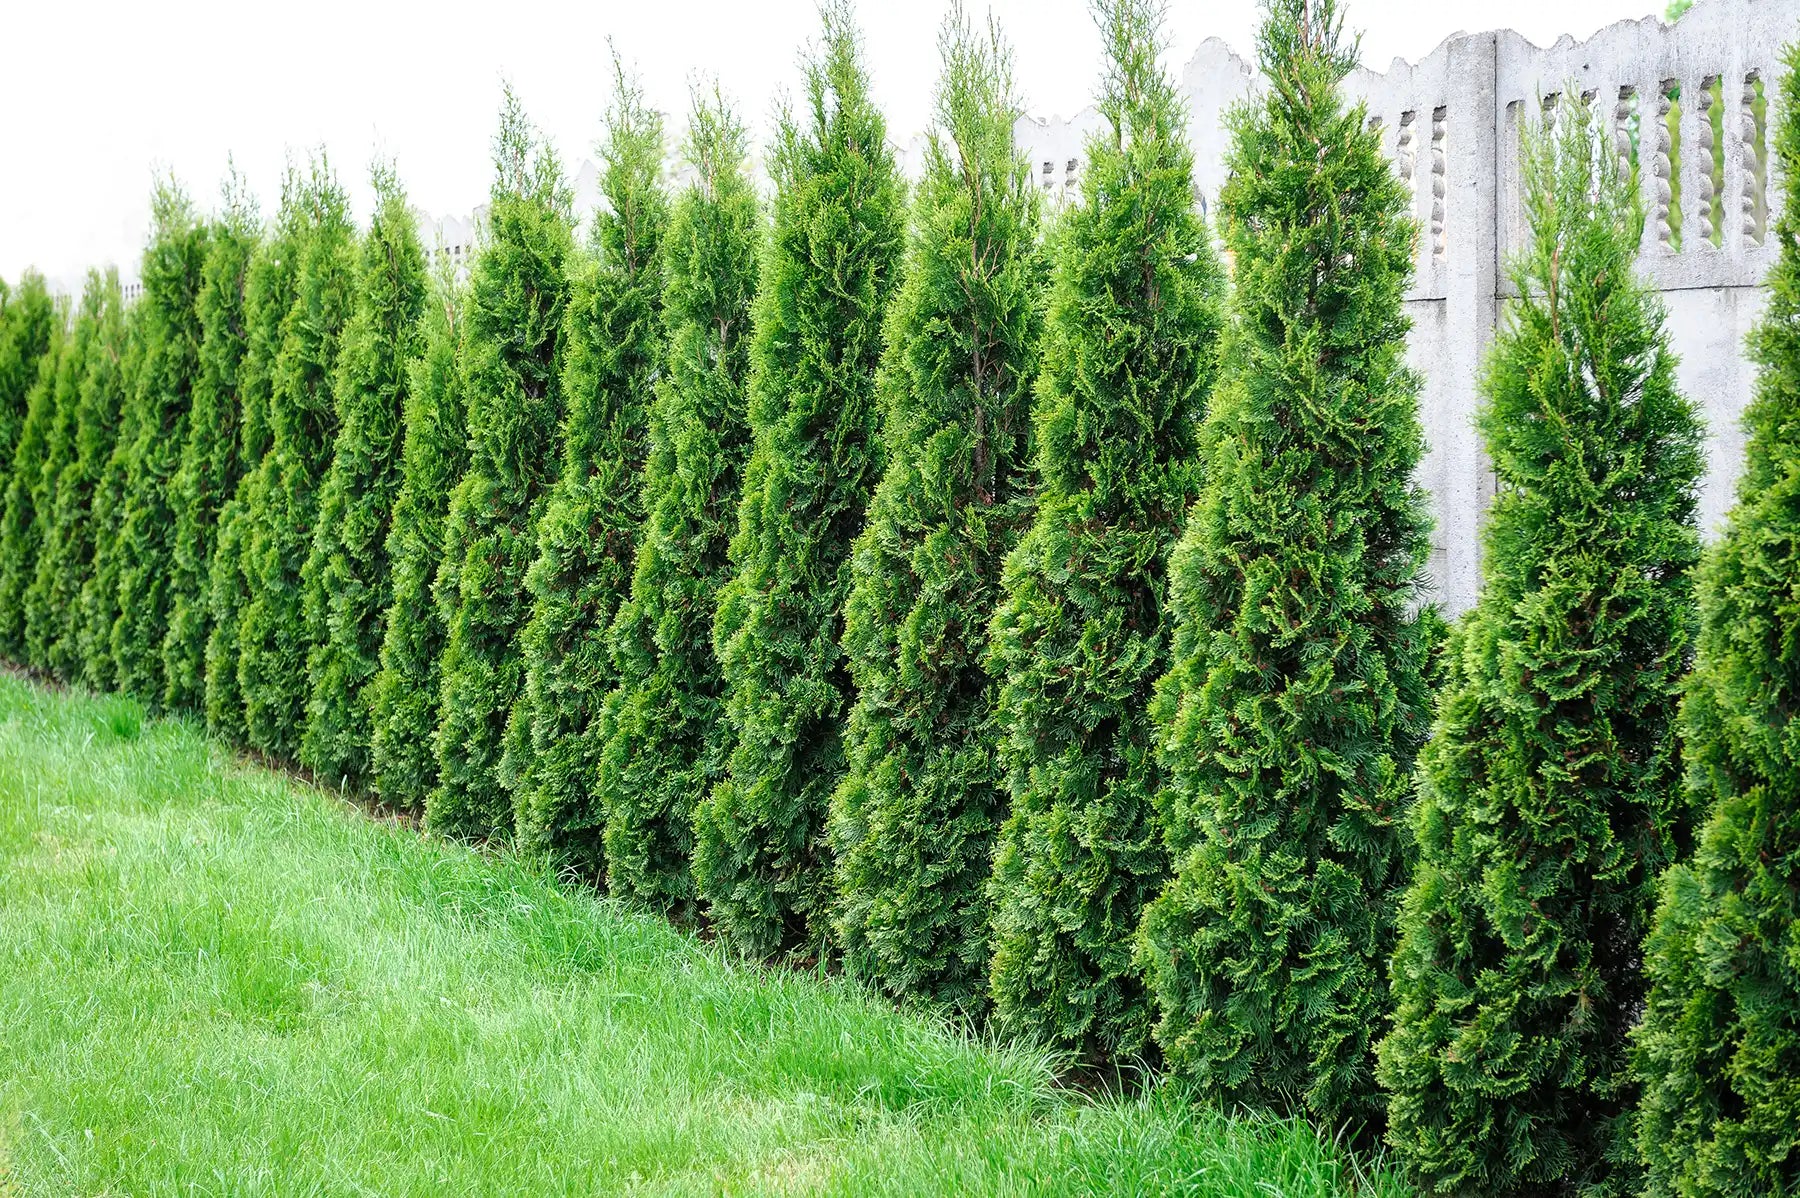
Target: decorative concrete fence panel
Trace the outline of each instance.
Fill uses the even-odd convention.
[[[1578,100],[1590,104],[1642,190],[1646,221],[1639,267],[1666,303],[1684,388],[1707,418],[1709,466],[1700,504],[1708,529],[1715,528],[1730,504],[1744,449],[1739,420],[1754,383],[1742,346],[1763,302],[1762,280],[1775,255],[1767,209],[1773,190],[1770,148],[1781,46],[1800,34],[1800,0],[1702,0],[1672,27],[1653,17],[1614,24],[1581,43],[1567,37],[1544,49],[1507,30],[1453,36],[1415,65],[1397,59],[1383,72],[1359,70],[1348,81],[1413,192],[1420,233],[1407,305],[1413,324],[1408,355],[1423,380],[1420,409],[1429,447],[1419,479],[1432,495],[1436,524],[1430,566],[1437,599],[1453,614],[1471,606],[1479,585],[1479,528],[1494,486],[1473,422],[1481,364],[1512,287],[1504,265],[1523,237],[1518,160],[1519,131],[1549,107]],[[1181,72],[1197,163],[1197,201],[1210,215],[1224,177],[1225,114],[1259,85],[1253,67],[1223,43],[1209,38]],[[1023,118],[1017,130],[1035,176],[1053,202],[1070,199],[1080,179],[1086,141],[1103,123],[1091,108],[1068,120]]]

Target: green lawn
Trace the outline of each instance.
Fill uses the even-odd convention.
[[[1224,1119],[1162,1090],[1148,1100],[1095,1102],[1057,1091],[1044,1059],[975,1043],[833,980],[746,968],[656,920],[560,885],[523,862],[438,843],[267,771],[238,764],[187,722],[148,720],[127,700],[59,695],[0,674],[0,1195],[987,1193],[1402,1194],[1391,1176],[1358,1168],[1302,1124]]]

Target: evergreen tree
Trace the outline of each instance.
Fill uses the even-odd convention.
[[[1030,404],[1036,373],[1043,270],[1037,243],[1038,194],[1012,133],[1020,103],[1012,88],[1010,51],[991,27],[986,39],[972,31],[958,2],[941,35],[943,70],[936,97],[936,127],[926,145],[923,177],[915,192],[903,280],[889,309],[881,374],[886,469],[870,502],[868,524],[855,545],[843,643],[857,695],[844,731],[848,769],[831,802],[830,833],[836,856],[836,927],[850,967],[897,996],[921,996],[975,1012],[985,1004],[989,908],[985,897],[995,831],[1005,814],[992,681],[982,666],[1003,563],[1031,517]]]
[[[1400,942],[1391,965],[1395,1026],[1380,1048],[1380,1080],[1389,1092],[1389,1140],[1429,1194],[1638,1194],[1626,1130],[1634,1100],[1626,1033],[1644,999],[1639,950],[1653,910],[1655,877],[1681,838],[1673,723],[1692,636],[1696,486],[1703,467],[1697,413],[1677,391],[1660,302],[1633,272],[1644,214],[1584,103],[1563,104],[1523,155],[1529,237],[1511,272],[1518,290],[1489,358],[1478,421],[1501,486],[1484,530],[1483,591],[1446,646],[1446,679],[1430,741],[1421,755],[1416,810],[1418,861],[1399,913]],[[1367,886],[1344,902],[1367,905],[1378,891]]]
[[[197,376],[201,330],[197,303],[211,230],[199,222],[189,199],[171,179],[158,184],[152,199],[152,236],[143,256],[140,329],[142,354],[129,403],[134,409],[126,467],[123,508],[115,555],[119,581],[119,613],[110,635],[119,689],[155,706],[166,689],[160,649],[168,632],[175,532],[175,498],[171,485],[187,435],[193,384]]]
[[[1687,683],[1679,722],[1690,799],[1703,823],[1694,857],[1668,870],[1645,953],[1649,995],[1637,1043],[1637,1075],[1643,1084],[1637,1145],[1648,1170],[1646,1192],[1655,1197],[1800,1195],[1800,717],[1800,400],[1800,47],[1790,46],[1784,57],[1775,142],[1784,196],[1772,235],[1781,251],[1768,277],[1768,304],[1748,348],[1760,372],[1755,399],[1744,419],[1749,442],[1735,510],[1697,575],[1700,621],[1694,671]]]
[[[616,93],[608,118],[601,184],[604,206],[594,217],[592,255],[575,270],[562,332],[564,421],[561,471],[538,528],[539,549],[525,582],[533,597],[532,616],[521,637],[526,683],[512,726],[505,770],[513,781],[520,842],[592,877],[603,869],[604,812],[593,784],[601,746],[598,709],[617,680],[606,634],[629,587],[642,513],[641,475],[645,453],[647,412],[663,354],[659,314],[663,277],[660,247],[666,221],[666,201],[658,183],[664,149],[660,116],[647,106],[638,87],[615,60]]]
[[[39,378],[40,361],[50,347],[55,317],[54,307],[42,274],[28,270],[7,297],[0,329],[0,452],[0,497],[5,495],[28,410],[30,395]]]
[[[222,506],[235,491],[240,472],[238,374],[249,341],[245,296],[249,269],[259,238],[254,202],[234,173],[226,187],[224,215],[214,224],[198,299],[201,340],[186,441],[172,487],[176,520],[169,629],[162,648],[165,678],[164,705],[178,710],[198,705],[204,697],[205,650],[210,614],[210,565]]]
[[[248,265],[244,287],[245,347],[236,372],[238,481],[221,507],[208,566],[204,690],[204,710],[209,731],[244,744],[248,739],[243,695],[239,685],[241,621],[252,595],[251,561],[246,552],[270,473],[264,468],[272,438],[270,416],[275,362],[282,344],[284,325],[296,299],[300,254],[309,234],[311,214],[304,200],[303,178],[291,168],[284,178],[279,212],[269,237],[260,242]]]
[[[25,416],[12,451],[4,492],[0,497],[0,656],[22,664],[30,664],[26,652],[25,594],[43,544],[43,525],[38,518],[35,500],[39,498],[56,406],[58,367],[68,340],[65,317],[60,303],[51,327],[48,345],[36,362],[36,377],[27,393]]]
[[[47,349],[36,361],[36,378],[27,392],[25,416],[13,448],[4,490],[0,495],[0,656],[30,666],[26,648],[26,594],[42,549],[44,528],[36,510],[56,412],[58,368],[69,341],[64,303],[59,302]]]
[[[391,588],[386,543],[399,484],[408,369],[417,351],[420,318],[427,298],[427,273],[414,219],[392,168],[378,165],[372,174],[378,207],[362,245],[354,292],[354,312],[342,335],[334,386],[339,427],[328,473],[319,494],[317,524],[311,551],[302,573],[309,654],[307,669],[310,691],[300,760],[324,781],[361,787],[367,783],[373,712],[367,688],[375,673]]]
[[[664,299],[662,315],[668,362],[649,412],[649,448],[643,483],[644,526],[628,596],[611,634],[619,685],[602,711],[602,750],[594,789],[604,797],[606,877],[613,893],[689,918],[695,899],[691,870],[693,809],[721,776],[729,746],[723,711],[723,678],[709,638],[719,590],[727,578],[730,521],[736,512],[750,439],[747,412],[750,313],[762,230],[757,200],[746,171],[746,132],[716,91],[710,99],[695,96],[685,154],[695,176],[673,208],[664,240]]]
[[[304,726],[308,693],[306,665],[312,642],[304,618],[301,573],[312,543],[319,489],[330,461],[338,423],[332,385],[342,333],[355,299],[356,240],[344,192],[323,156],[315,160],[299,201],[308,208],[304,236],[299,242],[294,304],[282,322],[280,347],[272,363],[268,410],[270,445],[260,464],[242,550],[249,594],[239,628],[238,676],[250,745],[268,755],[295,758]]]
[[[78,459],[92,455],[88,463],[96,472],[90,524],[94,543],[92,568],[82,584],[75,642],[84,682],[94,690],[107,690],[119,685],[119,671],[111,634],[120,614],[121,535],[126,511],[128,469],[143,411],[133,400],[144,355],[144,330],[147,308],[141,301],[125,310],[121,296],[117,353],[98,356],[83,384],[91,392],[84,398],[92,418],[84,433]]]
[[[101,514],[97,490],[115,438],[121,395],[120,374],[125,338],[123,299],[116,268],[103,275],[90,271],[84,293],[83,316],[91,321],[87,350],[77,369],[74,421],[69,458],[57,476],[50,508],[50,545],[45,554],[44,604],[49,614],[48,669],[61,679],[92,681],[81,643],[84,624],[83,592],[93,574]]]
[[[435,748],[439,779],[427,802],[427,824],[452,836],[509,836],[514,826],[513,804],[498,772],[507,719],[524,686],[524,663],[517,638],[532,614],[525,578],[537,551],[537,527],[557,471],[556,440],[563,412],[561,330],[569,300],[572,247],[571,199],[553,150],[538,140],[509,87],[495,144],[496,178],[491,194],[486,240],[471,272],[460,362],[469,433],[470,465],[452,496],[446,530],[443,591],[450,605]]]
[[[896,281],[902,244],[903,191],[886,139],[885,124],[869,94],[848,0],[827,0],[820,50],[806,63],[806,108],[782,115],[770,163],[775,189],[772,234],[755,308],[749,408],[754,444],[746,466],[738,529],[730,548],[733,575],[721,592],[713,636],[727,686],[726,714],[734,741],[725,775],[696,810],[695,879],[716,926],[743,949],[759,956],[828,942],[831,869],[825,827],[828,799],[845,768],[839,723],[852,698],[839,644],[851,548],[880,468],[875,387],[882,315]]]
[[[462,293],[449,258],[440,247],[437,278],[420,325],[421,354],[409,365],[400,483],[385,550],[391,566],[391,602],[385,617],[378,672],[371,684],[371,771],[375,789],[389,805],[417,808],[436,782],[433,742],[441,680],[439,665],[447,637],[447,610],[453,606],[451,596],[433,590],[444,559],[446,518],[449,497],[468,466],[468,441],[457,357],[461,326]]]
[[[1216,368],[1223,276],[1193,200],[1193,160],[1174,83],[1158,66],[1164,10],[1160,0],[1097,0],[1094,9],[1107,57],[1099,109],[1106,124],[1089,143],[1081,204],[1064,218],[1053,239],[1053,270],[1034,413],[1040,496],[1034,521],[1004,565],[1000,601],[989,632],[988,668],[1000,681],[997,717],[1011,810],[998,836],[991,887],[994,948],[989,980],[1000,1026],[1100,1061],[1136,1054],[1147,1040],[1148,1009],[1131,956],[1139,915],[1166,875],[1152,804],[1160,783],[1148,704],[1154,682],[1168,667],[1169,630],[1164,601],[1166,560],[1197,489],[1196,434]]]
[[[81,387],[101,315],[105,291],[98,273],[90,270],[69,336],[63,340],[56,367],[53,401],[42,468],[29,500],[40,530],[41,548],[31,568],[23,599],[25,659],[31,666],[67,680],[67,662],[53,662],[51,648],[64,631],[69,596],[63,589],[70,538],[75,531],[69,512],[57,509],[60,479],[75,458]]]
[[[1227,1104],[1302,1109],[1331,1125],[1379,1119],[1372,1050],[1386,1011],[1381,978],[1394,942],[1392,900],[1405,878],[1404,817],[1413,762],[1428,723],[1430,620],[1418,618],[1430,517],[1413,476],[1423,449],[1414,376],[1405,364],[1405,294],[1417,235],[1407,195],[1361,105],[1347,103],[1340,84],[1356,59],[1334,0],[1269,0],[1257,47],[1268,89],[1233,112],[1220,226],[1236,270],[1221,375],[1202,436],[1205,482],[1171,563],[1169,589],[1175,629],[1170,668],[1154,703],[1165,786],[1158,808],[1172,876],[1143,918],[1143,960],[1158,1019],[1155,1034],[1169,1064]]]

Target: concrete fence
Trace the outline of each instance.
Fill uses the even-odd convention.
[[[1522,237],[1517,148],[1521,125],[1574,89],[1611,125],[1621,157],[1637,165],[1647,219],[1638,267],[1665,299],[1683,387],[1706,413],[1709,466],[1701,497],[1702,520],[1714,529],[1730,505],[1744,445],[1739,422],[1754,382],[1742,345],[1763,303],[1762,280],[1775,255],[1768,219],[1773,111],[1782,44],[1800,35],[1800,0],[1702,0],[1672,27],[1653,17],[1614,24],[1581,43],[1568,38],[1541,49],[1511,30],[1455,35],[1415,65],[1396,59],[1385,72],[1358,70],[1347,83],[1385,139],[1396,168],[1411,184],[1420,232],[1407,307],[1413,323],[1408,356],[1423,378],[1421,413],[1428,443],[1420,480],[1431,493],[1437,522],[1429,566],[1439,601],[1452,613],[1472,605],[1479,583],[1479,527],[1495,485],[1473,424],[1479,372],[1510,285],[1504,265]],[[1215,38],[1204,43],[1183,70],[1202,205],[1210,208],[1224,180],[1225,112],[1259,86],[1253,66]],[[1102,122],[1089,109],[1069,120],[1023,119],[1017,129],[1035,175],[1054,198],[1065,198],[1079,181],[1087,138]]]

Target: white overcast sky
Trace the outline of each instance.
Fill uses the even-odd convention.
[[[690,79],[716,74],[755,130],[766,129],[776,96],[795,87],[797,50],[818,27],[814,0],[607,0],[581,5],[532,0],[449,1],[415,7],[376,0],[306,0],[292,4],[151,0],[0,0],[0,35],[8,100],[0,131],[0,275],[13,280],[29,264],[63,281],[110,260],[134,265],[145,229],[152,171],[171,168],[203,206],[212,207],[230,154],[271,210],[284,160],[324,144],[361,213],[368,211],[367,165],[374,154],[393,155],[414,203],[435,215],[464,214],[486,197],[489,149],[502,78],[512,79],[533,119],[551,135],[569,167],[590,155],[609,88],[606,40],[611,36],[664,112],[685,114]],[[1510,26],[1540,44],[1662,9],[1661,0],[1348,0],[1348,23],[1363,32],[1364,62],[1379,68],[1397,56],[1417,60],[1452,32]],[[991,6],[1016,49],[1018,81],[1032,113],[1070,115],[1087,104],[1097,75],[1097,40],[1083,0],[994,0]],[[937,66],[936,34],[949,0],[861,1],[859,15],[875,91],[897,141],[924,127]],[[1207,36],[1218,36],[1247,56],[1257,16],[1256,0],[1171,0],[1168,66],[1178,69]]]

